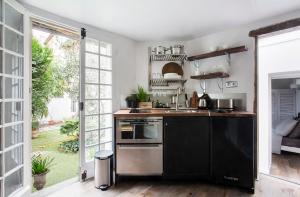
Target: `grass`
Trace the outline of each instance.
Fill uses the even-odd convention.
[[[79,153],[65,153],[58,150],[59,144],[64,141],[65,141],[73,138],[66,135],[60,134],[59,129],[54,129],[56,130],[52,130],[40,132],[38,137],[32,140],[32,152],[41,152],[45,153],[51,157],[54,157],[54,163],[55,165],[51,167],[50,171],[47,175],[46,180],[46,187],[59,183],[65,180],[78,176],[79,164]]]

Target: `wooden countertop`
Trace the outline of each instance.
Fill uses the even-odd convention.
[[[149,113],[130,113],[130,112],[129,108],[125,110],[120,110],[115,113],[114,112],[114,117],[119,118],[138,117],[151,117],[156,116],[160,117],[169,116],[207,116],[218,117],[216,116],[225,117],[254,117],[257,115],[256,114],[252,112],[242,111],[237,111],[222,113],[214,112],[207,110],[190,110],[194,112],[185,112],[183,111],[177,112],[174,110],[166,110],[168,109],[162,110],[154,109],[150,109]]]

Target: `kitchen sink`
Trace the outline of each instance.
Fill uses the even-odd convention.
[[[164,112],[169,113],[196,113],[199,111],[195,110],[191,110],[186,109],[182,110],[167,110]]]

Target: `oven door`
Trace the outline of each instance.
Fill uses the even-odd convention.
[[[155,175],[162,175],[163,171],[163,146],[160,144],[144,144],[140,145],[134,144],[129,145],[129,144],[121,145],[116,145],[116,173],[119,175],[136,175],[140,176]]]
[[[162,135],[163,131],[162,126],[163,128],[162,118],[145,118],[143,119],[139,119],[121,120],[117,120],[117,130],[116,137],[117,143],[162,143]]]

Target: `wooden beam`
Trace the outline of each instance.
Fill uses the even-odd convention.
[[[254,30],[250,31],[249,34],[250,37],[255,37],[266,34],[270,33],[287,29],[292,28],[299,26],[300,26],[300,18],[298,18],[290,20],[275,24],[264,27]]]
[[[249,50],[244,46],[238,46],[240,47],[235,47],[219,50],[203,54],[194,56],[188,57],[188,60],[191,61],[202,59],[214,57],[219,56],[235,53],[243,52]]]

